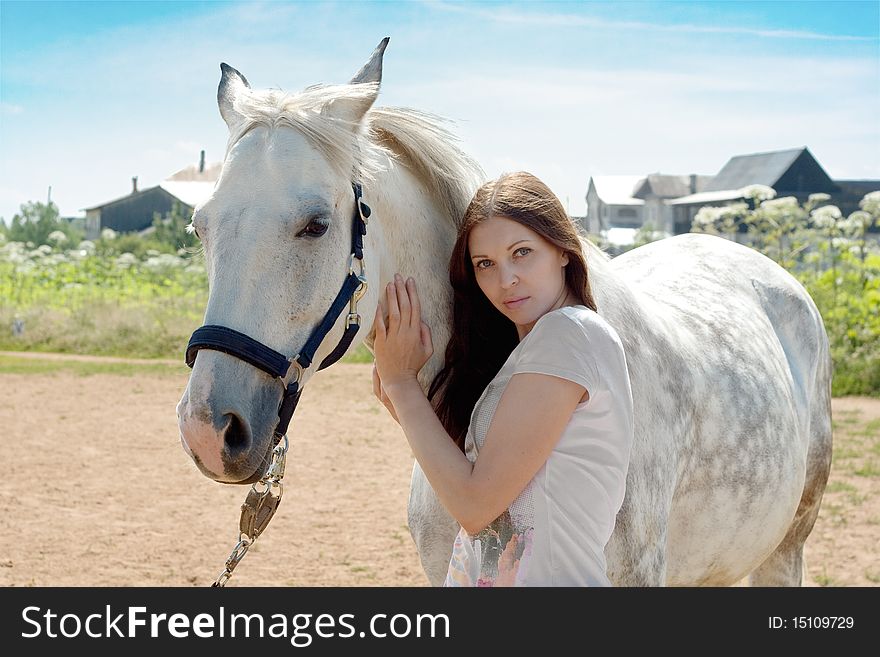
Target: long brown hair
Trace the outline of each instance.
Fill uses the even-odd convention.
[[[504,175],[485,184],[477,190],[464,215],[450,259],[450,280],[453,290],[453,319],[452,334],[446,350],[444,367],[433,380],[428,395],[442,424],[462,451],[472,411],[481,393],[500,369],[519,341],[515,325],[491,304],[479,287],[475,277],[468,246],[469,235],[474,227],[492,216],[502,217],[521,223],[569,255],[564,277],[567,288],[583,305],[595,311],[596,307],[589,283],[587,266],[576,227],[559,200],[547,186],[536,177],[526,172],[517,172]]]

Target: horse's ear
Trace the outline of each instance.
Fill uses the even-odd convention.
[[[375,49],[370,58],[351,80],[350,84],[369,83],[373,82],[381,84],[383,55],[389,41],[391,37],[385,37],[378,45]]]
[[[377,98],[381,81],[383,55],[390,38],[386,37],[377,46],[369,59],[352,79],[350,85],[365,85],[355,93],[331,101],[324,110],[328,115],[341,119],[353,125],[359,124],[363,117],[373,104]]]
[[[217,96],[220,113],[230,130],[236,124],[240,122],[243,117],[234,107],[234,102],[237,95],[246,89],[250,89],[250,85],[244,75],[234,68],[224,63],[220,64],[222,75],[218,88]]]

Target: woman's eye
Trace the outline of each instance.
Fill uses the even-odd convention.
[[[325,234],[329,228],[329,224],[319,220],[312,220],[299,234],[299,236],[315,237],[319,237]]]
[[[479,269],[486,269],[491,266],[491,261],[487,259],[476,262],[478,263],[475,266]]]
[[[531,249],[528,247],[521,247],[515,251],[515,255],[524,256],[531,252]]]

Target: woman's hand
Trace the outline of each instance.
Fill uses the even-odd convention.
[[[400,384],[416,381],[418,373],[433,353],[433,348],[430,329],[421,319],[420,301],[417,293],[415,281],[410,277],[405,283],[401,276],[397,273],[393,282],[387,285],[384,305],[381,300],[374,320],[375,339],[374,344],[375,366],[381,389],[387,391]],[[383,304],[387,310],[387,326],[383,317]]]
[[[395,421],[399,423],[399,419],[394,408],[393,404],[383,388],[375,363],[373,364],[372,374],[373,390],[374,394],[387,409]]]

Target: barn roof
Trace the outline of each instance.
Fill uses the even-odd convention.
[[[633,197],[644,198],[649,195],[654,195],[661,198],[675,198],[691,194],[691,175],[671,175],[655,173],[647,176],[633,191]],[[695,192],[701,192],[714,177],[702,175],[694,175]]]
[[[194,207],[198,205],[209,198],[213,191],[215,186],[215,181],[185,181],[165,180],[158,185],[160,187],[190,207]]]
[[[739,189],[754,184],[760,184],[775,188],[777,182],[788,170],[799,156],[808,150],[804,147],[795,149],[742,155],[733,157],[729,160],[703,191],[710,192]]]
[[[591,182],[593,185],[599,198],[606,204],[611,205],[644,205],[644,200],[632,197],[636,187],[644,178],[644,176],[596,176],[591,178]]]
[[[732,189],[728,190],[706,191],[685,196],[667,201],[667,205],[686,205],[693,204],[735,200],[744,198],[741,189]]]
[[[160,188],[188,206],[195,207],[210,196],[222,170],[222,162],[215,162],[204,167],[204,171],[199,171],[198,165],[190,165],[176,172],[157,185],[139,190],[104,203],[84,209],[88,211],[101,209],[119,202],[151,191]]]

